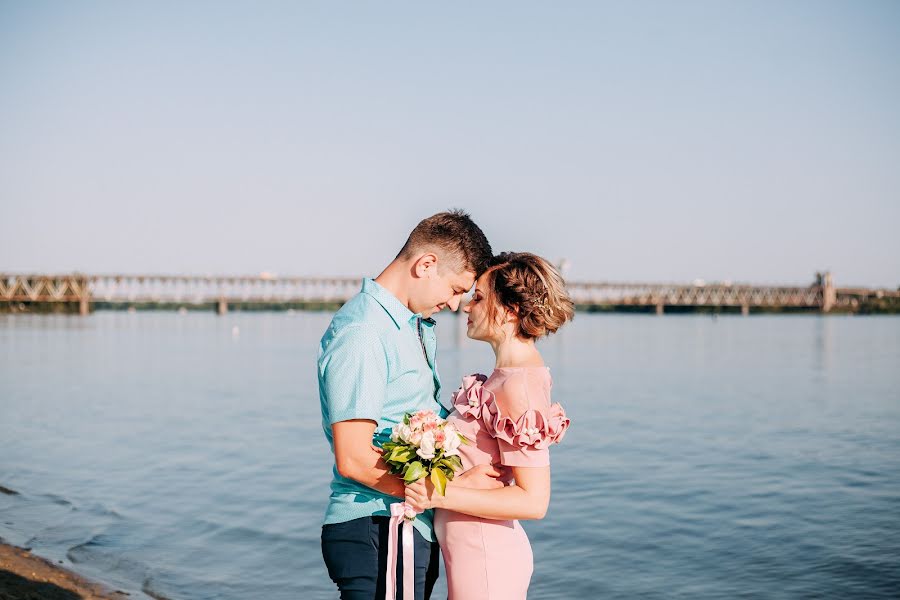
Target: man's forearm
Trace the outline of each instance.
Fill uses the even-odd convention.
[[[381,458],[379,453],[373,451],[363,458],[352,461],[341,470],[341,474],[366,486],[395,497],[405,498],[404,482],[397,476],[390,473],[387,465]]]

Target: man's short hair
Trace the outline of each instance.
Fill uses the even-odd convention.
[[[449,211],[436,214],[423,220],[414,228],[396,258],[409,259],[418,253],[430,250],[436,250],[444,261],[443,266],[449,267],[458,272],[471,271],[478,276],[486,270],[492,257],[491,246],[481,229],[475,224],[467,213],[457,208]],[[438,266],[441,270],[442,264],[439,260]]]

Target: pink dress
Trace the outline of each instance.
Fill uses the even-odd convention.
[[[473,444],[459,447],[464,470],[487,463],[526,467],[549,466],[549,446],[562,438],[570,422],[561,406],[551,402],[550,392],[552,383],[547,367],[496,368],[489,377],[479,374],[464,377],[462,385],[453,398],[455,408],[448,418]],[[435,512],[434,525],[444,559],[450,600],[525,600],[533,569],[533,559],[530,543],[518,520],[501,521],[478,518],[438,508]],[[504,414],[500,407],[520,416],[515,420]]]

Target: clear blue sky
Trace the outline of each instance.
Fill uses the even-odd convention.
[[[570,260],[572,279],[672,281],[709,280],[809,283],[816,269],[832,269],[838,284],[900,286],[900,2],[496,2],[53,2],[0,0],[0,270],[44,271],[373,275],[391,259],[417,220],[450,206],[468,209],[499,251],[512,248]]]

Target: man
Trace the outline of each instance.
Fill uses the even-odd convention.
[[[415,227],[398,255],[376,279],[364,279],[361,292],[345,304],[335,315],[319,346],[318,377],[324,431],[336,458],[331,493],[322,531],[322,550],[329,575],[339,588],[342,600],[370,600],[384,597],[390,505],[404,498],[404,483],[389,471],[378,449],[389,438],[391,429],[408,412],[431,410],[445,417],[451,404],[440,403],[440,382],[435,360],[436,343],[432,315],[446,307],[456,311],[462,298],[485,269],[493,253],[481,229],[463,211],[451,211],[430,216]],[[431,510],[424,512],[414,521],[416,599],[428,599],[438,574],[438,548],[433,534]],[[457,476],[455,484],[471,487],[500,487],[492,468],[479,467]],[[397,597],[401,597],[402,577],[397,575]],[[400,554],[398,575],[403,568]]]

